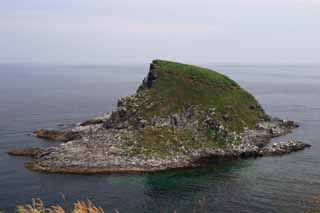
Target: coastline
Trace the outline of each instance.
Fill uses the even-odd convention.
[[[113,173],[151,173],[174,170],[194,168],[209,164],[208,161],[217,160],[255,158],[273,156],[279,156],[302,150],[311,146],[310,145],[299,141],[291,140],[285,143],[275,143],[269,147],[271,139],[288,134],[293,130],[299,127],[298,125],[292,121],[288,121],[279,119],[273,119],[273,121],[269,123],[259,123],[256,130],[248,130],[243,133],[243,140],[241,144],[237,146],[233,145],[227,149],[222,149],[200,150],[192,156],[181,156],[180,160],[175,159],[174,163],[171,158],[166,161],[163,159],[154,159],[153,163],[146,161],[145,166],[134,166],[135,164],[139,165],[139,161],[144,161],[146,160],[137,158],[133,160],[129,160],[122,164],[95,167],[82,165],[78,166],[67,166],[55,167],[50,165],[50,160],[43,164],[43,160],[46,160],[46,156],[56,151],[55,147],[44,149],[37,148],[15,149],[8,152],[9,155],[18,156],[24,156],[33,157],[32,161],[26,163],[26,168],[32,171],[48,173],[84,174]],[[89,124],[82,128],[79,123],[78,126],[70,129],[66,129],[59,132],[55,130],[55,136],[58,132],[62,136],[71,132],[75,133],[84,137],[97,132],[101,131],[102,126],[95,124]],[[61,145],[64,146],[73,142],[72,140]],[[154,162],[162,162],[160,165]],[[50,140],[50,136],[46,138]],[[96,118],[92,118],[91,121]]]

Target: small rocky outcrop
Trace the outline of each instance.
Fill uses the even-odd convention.
[[[257,157],[286,154],[309,147],[309,145],[302,142],[293,140],[267,147],[272,138],[287,134],[299,126],[295,122],[271,117],[267,115],[261,106],[251,94],[241,88],[236,82],[221,74],[211,70],[190,65],[181,64],[167,61],[155,60],[150,66],[150,71],[134,95],[119,99],[116,110],[101,117],[94,118],[84,122],[72,128],[68,128],[61,131],[41,130],[34,132],[37,137],[67,142],[56,147],[33,152],[29,150],[34,159],[27,167],[37,171],[73,173],[124,172],[150,172],[171,169],[198,166],[203,159],[214,158],[236,158]],[[25,149],[20,152],[28,153]],[[10,153],[19,153],[17,150]]]
[[[15,156],[19,156],[36,157],[41,151],[41,149],[37,148],[24,148],[20,149],[13,149],[7,152],[10,155]]]
[[[310,145],[300,141],[295,140],[291,140],[286,143],[282,142],[278,143],[273,143],[271,147],[266,148],[262,148],[260,151],[263,156],[277,155],[281,155],[288,154],[294,152],[296,152],[312,146]]]
[[[48,130],[42,129],[36,130],[38,131],[33,132],[35,136],[41,138],[50,140],[55,141],[61,141],[65,142],[73,140],[80,138],[80,134],[79,136],[78,132],[68,131],[66,131]]]
[[[47,139],[53,141],[57,141],[66,142],[79,139],[96,131],[101,128],[102,128],[103,124],[109,119],[110,119],[110,113],[107,113],[102,116],[93,118],[86,121],[80,123],[73,127],[60,130],[50,130],[40,129],[33,132],[34,136],[38,137],[39,138]]]
[[[79,123],[81,124],[78,125],[84,127],[87,126],[101,124],[105,123],[110,117],[110,113],[107,113],[102,116],[97,117],[89,119],[89,120]]]

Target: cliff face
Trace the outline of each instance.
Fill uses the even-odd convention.
[[[278,154],[284,154],[303,149],[308,146],[304,143],[293,141],[287,144],[277,144],[271,149],[263,147],[270,139],[287,133],[297,126],[294,122],[270,118],[251,94],[242,89],[236,82],[221,74],[211,70],[195,66],[160,60],[154,60],[150,66],[150,70],[135,95],[119,99],[116,110],[104,116],[87,121],[74,128],[61,131],[53,131],[41,130],[35,132],[36,136],[51,139],[64,138],[67,143],[44,150],[35,149],[29,150],[13,150],[10,154],[34,156],[34,160],[29,164],[29,168],[39,171],[77,173],[118,172],[143,171],[156,171],[174,168],[197,166],[203,158],[238,157],[253,157]]]

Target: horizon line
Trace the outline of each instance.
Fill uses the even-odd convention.
[[[135,62],[113,63],[91,62],[39,62],[30,62],[32,61],[26,62],[21,61],[19,62],[1,62],[0,60],[0,65],[40,65],[47,66],[45,65],[70,66],[115,66],[119,67],[124,66],[144,66],[149,65],[152,61],[152,60],[149,62]],[[192,64],[201,66],[214,65],[240,66],[253,65],[270,65],[268,66],[277,65],[320,65],[320,62],[230,62],[204,62],[200,63],[194,62],[189,62],[191,63],[186,62],[176,61],[176,62],[188,64]]]

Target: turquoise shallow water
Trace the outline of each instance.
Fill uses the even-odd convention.
[[[210,65],[209,67],[225,73],[238,82],[257,97],[269,114],[298,121],[302,126],[293,133],[277,140],[292,138],[300,139],[313,145],[311,149],[285,156],[235,161],[214,162],[208,167],[189,170],[172,171],[154,174],[127,175],[123,174],[95,175],[79,175],[45,174],[30,172],[23,167],[28,158],[10,157],[4,153],[9,149],[18,147],[37,146],[48,146],[56,144],[31,137],[29,133],[38,128],[55,128],[60,124],[72,124],[113,109],[119,96],[133,94],[148,70],[148,66],[128,66],[124,67],[106,66],[64,66],[42,65],[0,65],[0,208],[11,213],[15,205],[30,202],[32,198],[39,197],[49,204],[59,203],[68,206],[75,200],[87,198],[108,210],[116,208],[123,212],[158,212],[178,210],[178,212],[193,212],[193,208],[198,206],[199,200],[205,200],[203,205],[211,212],[301,212],[318,207],[308,201],[314,196],[320,195],[320,141],[320,66],[303,65]],[[66,204],[62,198],[62,193],[67,198]]]

